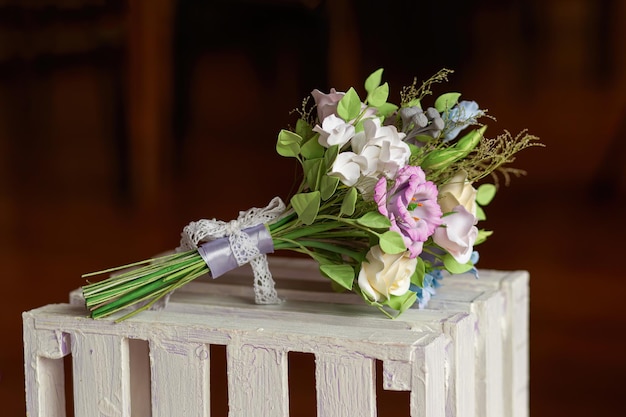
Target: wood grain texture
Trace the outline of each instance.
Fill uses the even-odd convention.
[[[110,334],[99,334],[72,328],[72,358],[74,389],[74,409],[76,417],[102,416],[107,417],[130,417],[131,413],[130,398],[130,375],[128,357],[128,343],[126,339]]]
[[[154,337],[149,340],[150,352],[152,397],[152,416],[157,417],[162,417],[178,415],[205,417],[209,417],[209,395],[210,391],[209,382],[209,351],[208,346],[202,343],[190,343],[180,339],[162,339],[158,337]]]
[[[37,331],[34,324],[34,318],[28,313],[23,313],[24,327],[24,340],[26,395],[26,400],[29,405],[29,417],[60,417],[65,416],[64,368],[61,358],[68,353],[69,343],[69,336],[60,332],[50,331]]]
[[[289,413],[288,379],[287,374],[288,367],[286,350],[273,349],[250,344],[237,340],[227,346],[227,365],[229,408],[229,417],[245,417],[253,410],[260,415],[271,417],[288,417]]]

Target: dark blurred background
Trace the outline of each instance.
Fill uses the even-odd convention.
[[[360,89],[367,74],[382,66],[397,103],[400,86],[425,79],[444,66],[457,72],[436,92],[459,91],[498,118],[487,130],[492,136],[508,128],[514,134],[527,127],[548,146],[521,152],[515,166],[529,171],[502,190],[488,209],[484,227],[497,231],[481,249],[481,268],[530,270],[531,276],[531,411],[533,416],[624,416],[623,393],[626,375],[626,320],[622,260],[626,182],[626,2],[618,0],[469,0],[462,1],[280,0],[153,0],[0,0],[0,263],[3,300],[0,304],[3,344],[0,350],[0,401],[3,416],[25,415],[20,312],[43,305],[66,301],[68,292],[82,284],[81,273],[141,259],[176,246],[183,225],[199,218],[233,219],[239,210],[266,204],[274,196],[289,197],[297,167],[274,152],[276,133],[296,120],[290,113],[313,88]]]

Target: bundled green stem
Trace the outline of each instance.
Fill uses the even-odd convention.
[[[93,318],[100,318],[108,316],[121,310],[143,303],[140,307],[116,320],[121,321],[149,308],[164,296],[198,277],[208,273],[209,269],[197,251],[193,250],[139,262],[84,275],[82,277],[89,277],[101,274],[122,271],[101,282],[88,284],[83,287],[83,293],[86,304]]]
[[[88,284],[83,287],[83,294],[92,318],[103,318],[130,307],[136,307],[133,311],[115,320],[122,321],[152,306],[166,295],[199,277],[210,272],[209,268],[196,249],[185,252],[172,254],[83,275],[86,278],[104,274],[113,274],[103,281]],[[306,254],[323,263],[332,260],[355,265],[363,260],[371,234],[376,233],[366,227],[351,225],[344,220],[329,216],[322,218],[315,224],[303,227],[297,216],[292,211],[268,226],[276,250],[289,250]]]

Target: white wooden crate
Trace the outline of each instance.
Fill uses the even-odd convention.
[[[251,286],[249,273],[244,267],[215,281],[193,283],[175,294],[166,310],[145,312],[121,324],[87,318],[79,291],[71,294],[71,304],[52,305],[24,313],[24,331],[27,410],[29,416],[64,416],[63,357],[71,353],[74,388],[74,408],[76,416],[209,416],[209,345],[216,344],[227,346],[229,416],[288,416],[287,352],[312,352],[316,358],[317,411],[319,416],[376,416],[374,360],[382,360],[384,389],[410,391],[410,416],[415,417],[505,415],[520,417],[527,414],[527,393],[527,346],[527,320],[515,318],[527,302],[527,274],[487,272],[479,284],[472,278],[448,278],[432,309],[407,311],[400,319],[391,321],[350,295],[327,293],[327,283],[320,278],[314,263],[307,260],[275,258],[271,262],[279,293],[287,301],[279,306],[254,306]],[[133,340],[148,340],[149,372],[136,372],[129,358],[139,359],[146,344],[136,344]],[[519,359],[523,365],[512,366]]]

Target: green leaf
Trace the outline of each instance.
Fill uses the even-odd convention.
[[[322,174],[320,182],[320,186],[319,188],[321,193],[321,197],[323,201],[328,200],[334,193],[339,183],[339,177],[333,177],[323,174]]]
[[[476,240],[474,243],[475,246],[480,244],[487,240],[487,238],[493,234],[493,231],[483,230],[485,229],[480,229]]]
[[[382,105],[378,106],[378,110],[380,114],[384,117],[388,117],[392,115],[397,109],[398,111],[398,106],[394,104],[390,103],[383,103]]]
[[[324,156],[325,148],[319,143],[317,139],[317,135],[306,142],[301,146],[300,152],[304,158],[309,159],[320,158]]]
[[[374,211],[372,211],[367,213],[358,219],[357,218],[357,223],[363,226],[368,227],[374,229],[388,229],[391,225],[389,220],[386,216]]]
[[[305,225],[309,225],[313,223],[318,214],[321,200],[319,191],[314,191],[312,192],[295,194],[291,199],[291,203],[299,218]]]
[[[324,265],[320,265],[320,270],[322,274],[341,286],[342,287],[348,290],[351,290],[354,281],[355,273],[353,268],[348,265],[344,265],[326,264]]]
[[[452,147],[450,148],[446,148],[435,150],[427,154],[427,155],[424,159],[420,165],[423,169],[432,170],[440,170],[446,168],[457,160],[464,156],[464,151],[456,149]]]
[[[466,264],[461,264],[456,261],[453,256],[448,253],[443,258],[444,266],[450,273],[455,274],[461,274],[467,272],[473,268],[473,264],[470,262],[464,263]]]
[[[355,187],[351,187],[344,197],[340,210],[340,215],[352,216],[355,210],[358,193]]]
[[[296,126],[295,133],[299,135],[301,138],[306,139],[312,136],[313,134],[312,128],[309,124],[309,123],[302,119],[298,119],[296,123]]]
[[[418,257],[417,258],[417,263],[416,268],[412,276],[411,277],[411,283],[421,288],[423,288],[424,279],[425,273],[425,264],[422,258]]]
[[[439,113],[443,113],[444,111],[448,110],[457,104],[458,100],[461,95],[460,93],[451,92],[443,94],[436,99],[435,104],[435,108]]]
[[[496,189],[495,185],[491,184],[483,184],[477,188],[476,201],[480,205],[484,206],[488,205],[493,199],[496,193]]]
[[[403,239],[399,232],[392,231],[388,231],[379,236],[379,244],[384,253],[391,254],[397,254],[406,251],[407,249]]]
[[[308,185],[310,189],[315,191],[319,189],[320,169],[323,162],[323,158],[317,158],[315,159],[308,159],[302,162],[305,177]]]
[[[339,147],[338,145],[334,145],[327,149],[324,155],[324,160],[326,168],[327,167],[332,167],[333,164],[339,152]]]
[[[419,99],[417,97],[406,104],[407,105],[402,107],[417,107],[421,109],[422,109],[421,103]]]
[[[384,84],[378,87],[372,92],[371,91],[367,98],[368,102],[371,106],[378,107],[383,105],[387,100],[389,93],[389,88],[388,83],[384,83]]]
[[[337,109],[338,114],[343,120],[347,122],[356,118],[360,114],[361,108],[361,102],[359,97],[355,90],[351,87],[346,93],[343,98],[339,101]]]
[[[300,150],[300,143],[302,142],[302,138],[297,134],[284,129],[279,132],[278,139],[276,147],[277,152],[282,156],[289,157],[295,157],[299,154]]]
[[[416,293],[412,291],[407,291],[404,295],[400,296],[390,295],[390,298],[384,303],[391,308],[398,311],[398,315],[401,314],[413,305],[414,305],[417,299]]]
[[[481,206],[477,204],[476,207],[476,216],[477,220],[482,221],[487,220],[486,215],[484,211]]]
[[[484,126],[479,129],[476,129],[470,132],[457,141],[454,148],[464,152],[462,156],[464,157],[470,153],[478,144],[483,137],[484,133],[486,130],[487,126]]]
[[[380,84],[382,80],[382,76],[383,70],[384,69],[380,68],[367,77],[367,78],[364,85],[367,92],[370,93],[376,89]]]

